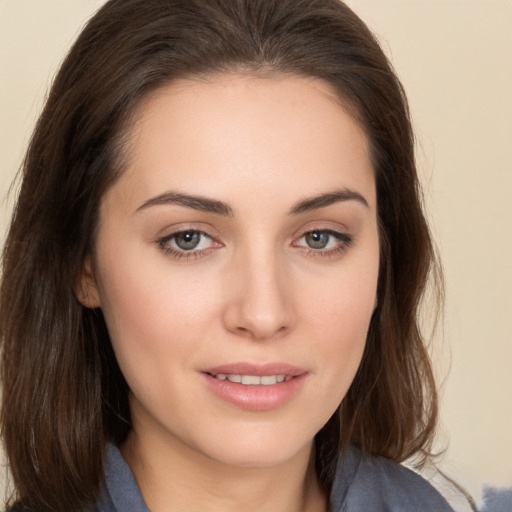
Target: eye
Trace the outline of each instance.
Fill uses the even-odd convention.
[[[331,255],[338,254],[348,249],[348,247],[353,243],[353,239],[349,234],[328,229],[316,229],[304,233],[294,244],[295,246],[304,248],[308,251],[308,255]]]
[[[166,236],[158,240],[158,244],[163,251],[178,258],[183,257],[198,256],[215,247],[215,242],[209,235],[201,231],[195,230],[183,230]]]
[[[325,232],[317,231],[313,231],[304,235],[304,239],[306,243],[310,248],[315,249],[323,249],[328,248],[329,243],[333,243],[332,242],[333,235]]]

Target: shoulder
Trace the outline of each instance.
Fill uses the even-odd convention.
[[[403,466],[381,457],[364,457],[356,449],[340,457],[331,496],[332,512],[353,512],[371,510],[377,512],[407,512],[411,511],[420,512],[453,512],[452,508],[435,488],[418,474]]]

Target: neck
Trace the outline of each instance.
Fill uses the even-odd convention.
[[[248,467],[232,466],[212,459],[173,439],[161,440],[155,437],[147,438],[132,431],[121,450],[134,475],[146,504],[152,512],[186,511],[191,512],[217,511],[272,512],[280,511],[295,512],[326,512],[327,503],[315,474],[313,444],[306,446],[291,459],[277,465],[266,467]]]

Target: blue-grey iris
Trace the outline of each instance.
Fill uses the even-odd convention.
[[[329,241],[330,234],[318,231],[313,231],[305,235],[305,239],[308,246],[314,249],[322,249],[326,247]]]
[[[200,241],[201,234],[197,232],[189,231],[185,231],[180,233],[176,234],[175,238],[175,242],[178,247],[182,250],[187,251],[195,249],[198,245]]]

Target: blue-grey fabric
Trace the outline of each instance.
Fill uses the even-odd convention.
[[[90,512],[150,512],[146,506],[134,477],[128,465],[123,458],[118,448],[110,444],[107,447],[105,473],[105,479],[103,491],[98,506]]]
[[[499,488],[486,486],[483,491],[483,506],[480,512],[512,512],[512,487],[508,488]]]
[[[418,474],[403,466],[381,457],[370,458],[362,457],[358,451],[354,450],[340,458],[331,495],[331,512],[361,512],[365,511],[380,512],[454,512],[452,508],[435,488]]]
[[[331,496],[331,512],[453,512],[453,510],[436,490],[420,476],[408,469],[383,458],[366,459],[361,457],[358,451],[354,450],[340,459]],[[107,451],[105,483],[100,503],[90,512],[149,512],[131,471],[117,448],[109,444]]]

